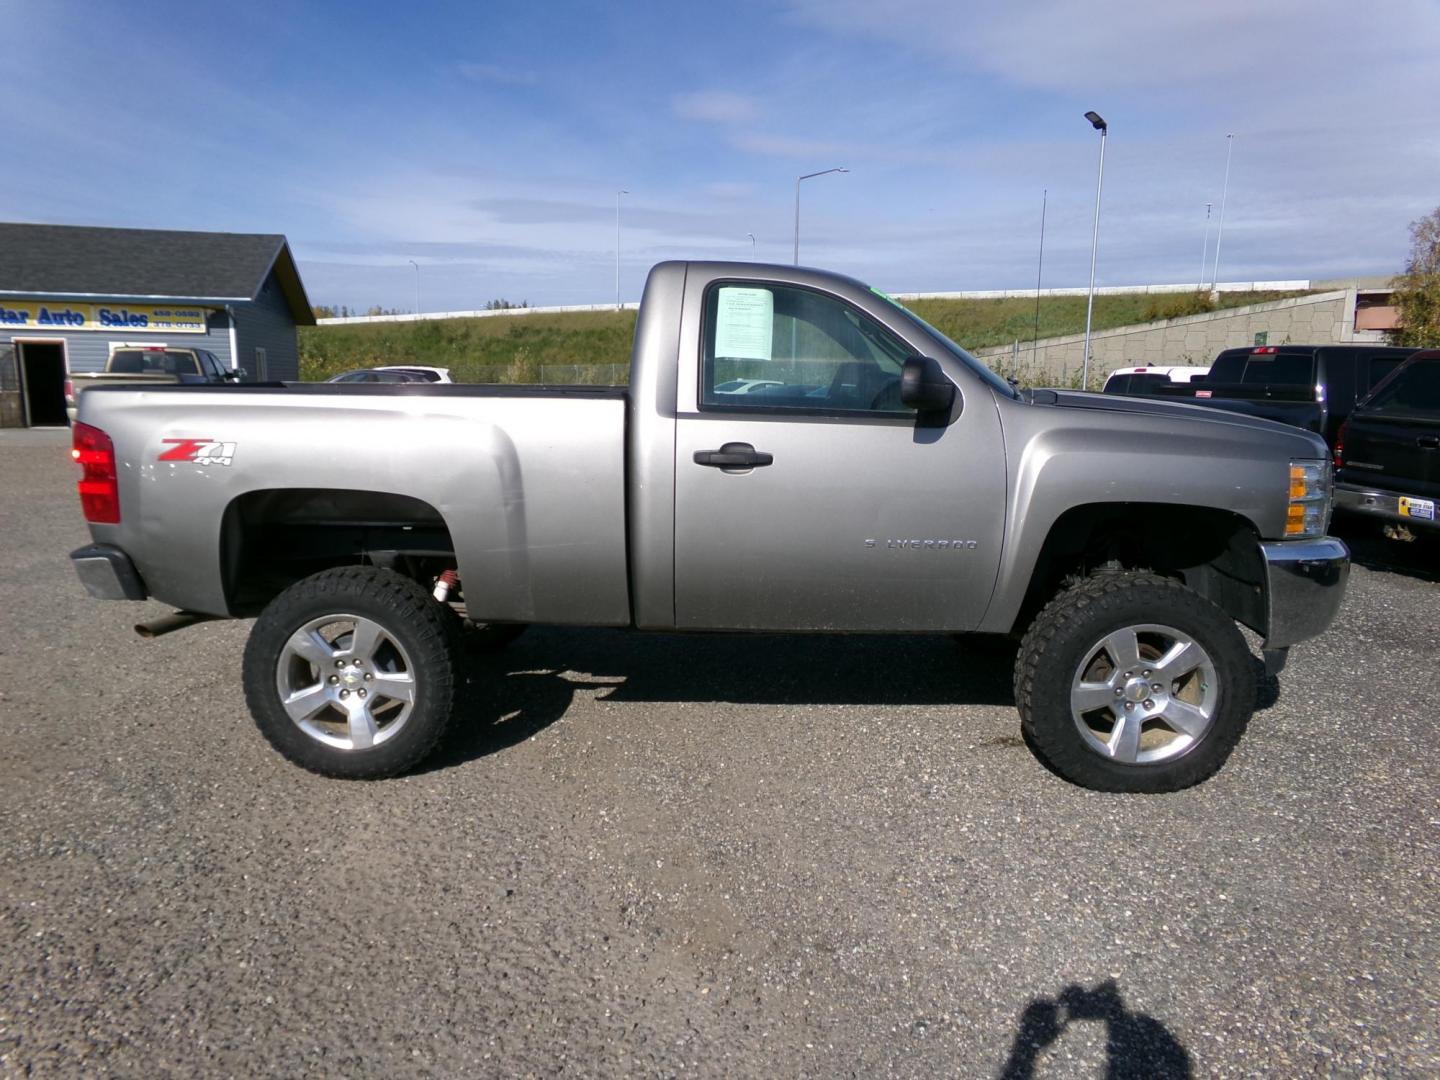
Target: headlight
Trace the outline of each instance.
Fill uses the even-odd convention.
[[[1324,536],[1328,528],[1331,508],[1333,482],[1330,462],[1325,459],[1291,459],[1289,467],[1289,496],[1285,532],[1286,538],[1307,538]]]

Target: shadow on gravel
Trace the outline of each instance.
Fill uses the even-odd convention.
[[[1108,980],[1089,989],[1071,983],[1054,998],[1034,998],[1025,1008],[1007,1060],[998,1075],[1000,1080],[1032,1080],[1040,1054],[1059,1041],[1069,1027],[1077,1022],[1100,1021],[1106,1025],[1106,1080],[1187,1080],[1194,1075],[1190,1054],[1161,1022],[1146,1014],[1128,1010],[1114,980]]]
[[[449,767],[514,746],[557,721],[569,709],[576,691],[596,691],[609,700],[624,702],[721,702],[776,705],[1014,705],[1011,678],[1016,646],[1004,639],[882,635],[681,635],[537,627],[499,654],[472,654],[466,657],[465,678],[452,735],[421,771]]]
[[[1401,574],[1429,582],[1440,582],[1440,536],[1429,534],[1417,529],[1417,538],[1409,542],[1394,540],[1384,536],[1380,524],[1368,518],[1341,513],[1333,519],[1331,532],[1342,539],[1351,550],[1352,560],[1355,564],[1371,570]]]

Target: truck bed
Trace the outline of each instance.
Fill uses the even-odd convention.
[[[475,386],[452,384],[279,384],[216,386],[93,387],[81,399],[79,420],[107,433],[116,447],[122,522],[94,527],[97,539],[132,552],[149,593],[178,607],[211,614],[242,614],[244,609],[227,584],[245,558],[246,539],[304,513],[307,504],[334,517],[336,505],[364,507],[336,526],[369,530],[388,547],[384,506],[407,505],[450,534],[472,617],[485,620],[622,625],[630,622],[625,519],[626,391],[615,387]],[[277,507],[266,497],[270,489],[300,490],[306,496]]]

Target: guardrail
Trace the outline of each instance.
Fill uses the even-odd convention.
[[[326,318],[318,319],[317,324],[322,326],[409,322],[550,314],[638,310],[639,302],[628,302],[617,306],[612,303],[603,304],[513,308]],[[1030,289],[952,291],[948,292],[905,292],[892,294],[899,300],[942,299],[983,299],[1034,298],[1038,291]],[[1310,280],[1226,282],[1213,286],[1215,292],[1305,291],[1311,288]],[[1097,295],[1146,294],[1169,294],[1211,290],[1206,283],[1099,287],[1095,290]],[[1041,297],[1088,296],[1088,288],[1054,288],[1038,290]]]

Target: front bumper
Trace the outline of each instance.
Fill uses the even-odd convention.
[[[146,589],[130,558],[118,547],[105,544],[91,544],[72,552],[70,557],[82,584],[90,596],[97,599],[128,600],[147,600]]]
[[[1405,494],[1346,484],[1337,484],[1335,491],[1335,508],[1408,525],[1429,528],[1440,528],[1440,521],[1422,518],[1409,514],[1402,514],[1400,510],[1400,499]],[[1426,500],[1432,503],[1438,501],[1433,499]]]
[[[1333,537],[1315,539],[1260,543],[1265,569],[1267,604],[1265,650],[1279,650],[1320,635],[1330,626],[1341,604],[1350,569],[1349,551],[1343,542]]]

